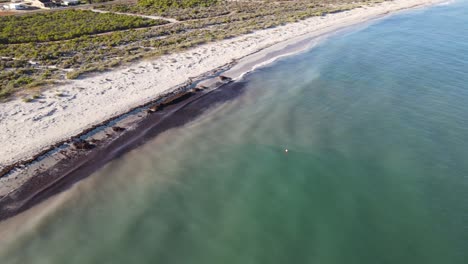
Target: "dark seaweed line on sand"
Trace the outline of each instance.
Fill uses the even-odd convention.
[[[90,174],[113,159],[107,159],[103,161],[101,166],[97,166],[92,170],[86,170],[81,167],[78,168],[75,166],[88,156],[87,161],[99,159],[96,150],[104,152],[106,148],[113,144],[124,143],[125,140],[131,140],[129,137],[131,130],[124,133],[120,134],[106,142],[102,142],[102,146],[95,148],[88,149],[71,158],[66,156],[57,164],[40,173],[36,173],[24,183],[4,196],[0,196],[0,222],[12,217],[30,208],[48,198],[67,189],[73,184],[84,178],[86,174]],[[277,42],[258,50],[248,54],[238,59],[195,77],[190,78],[184,83],[175,87],[168,92],[162,94],[152,101],[130,109],[125,113],[108,119],[82,131],[81,133],[63,140],[54,144],[35,155],[29,159],[21,160],[6,166],[0,170],[0,178],[6,177],[18,169],[24,169],[46,157],[52,153],[64,148],[72,149],[74,142],[81,142],[80,138],[101,128],[110,127],[112,123],[129,115],[136,112],[147,111],[149,114],[164,109],[158,106],[168,99],[175,97],[177,101],[182,99],[177,97],[182,93],[186,93],[191,91],[199,91],[207,88],[198,83],[218,77],[220,82],[211,87],[212,91],[206,93],[211,95],[219,89],[232,81],[230,77],[224,77],[222,74],[230,69],[240,61],[250,56],[261,52],[279,43]],[[149,120],[152,115],[149,115],[137,124],[138,130],[144,122]],[[181,125],[191,120],[178,119],[179,123],[175,122],[173,127]],[[226,101],[235,96],[229,95],[216,99],[219,101]],[[42,181],[43,188],[33,188],[36,183]],[[202,114],[202,109],[192,109],[192,113]],[[237,81],[231,84],[243,86],[242,82]],[[134,145],[131,149],[127,147],[127,151],[136,147],[138,145]],[[118,152],[122,154],[126,151],[122,149]],[[152,133],[154,137],[162,131],[158,133]],[[113,160],[119,156],[114,155]],[[49,177],[56,176],[54,180]],[[89,154],[94,154],[91,159]],[[62,177],[57,176],[62,173]],[[107,142],[108,146],[104,146]]]
[[[7,176],[9,174],[16,169],[24,167],[38,160],[42,157],[55,150],[94,130],[100,127],[105,126],[113,121],[118,119],[132,112],[145,107],[149,105],[153,105],[161,100],[178,92],[180,92],[189,87],[193,86],[194,82],[193,80],[198,80],[195,82],[199,82],[210,77],[214,77],[219,74],[232,68],[239,61],[254,54],[259,53],[262,51],[280,43],[285,41],[279,41],[266,46],[229,63],[194,78],[191,78],[185,83],[175,87],[173,91],[163,94],[154,100],[136,107],[130,109],[125,113],[115,117],[110,118],[98,124],[83,130],[81,133],[58,142],[46,148],[30,158],[21,160],[4,166],[0,169],[0,178]],[[371,19],[364,21],[365,22],[380,19],[387,16],[391,13],[396,13],[398,11],[427,6],[427,4],[414,4],[412,6],[398,9],[393,11],[388,11]],[[331,33],[327,32],[305,40],[305,41],[309,41],[312,39],[325,36]],[[298,35],[296,38],[310,34],[309,32]],[[349,26],[345,26],[334,31],[336,32]],[[1,195],[0,199],[2,199]]]
[[[66,190],[79,181],[89,176],[109,162],[129,151],[143,144],[149,139],[155,138],[159,134],[172,128],[181,126],[201,115],[213,105],[233,99],[242,93],[244,86],[244,82],[233,82],[220,76],[221,83],[212,89],[192,88],[185,87],[178,92],[165,97],[149,108],[147,103],[146,110],[148,114],[136,123],[135,129],[128,130],[91,149],[74,150],[74,156],[61,160],[55,165],[32,177],[17,189],[0,199],[0,221],[10,218],[28,209],[50,197]],[[71,144],[67,148],[74,148]]]
[[[231,62],[195,77],[191,77],[186,82],[174,87],[168,92],[162,94],[153,100],[130,109],[124,113],[114,117],[105,120],[97,124],[85,129],[81,132],[75,135],[55,143],[34,155],[31,158],[20,160],[11,164],[6,165],[0,169],[0,178],[7,176],[16,169],[25,167],[40,159],[44,156],[58,149],[63,146],[73,142],[83,136],[101,127],[105,127],[108,124],[125,116],[131,113],[156,104],[169,97],[177,95],[177,94],[188,90],[196,86],[200,82],[219,76],[221,76],[221,81],[227,81],[222,78],[222,73],[230,69],[243,59],[258,53],[262,52],[262,51],[280,43],[280,42],[273,43],[253,52],[234,60]]]
[[[0,171],[0,178],[7,176],[18,168],[26,168],[45,157],[63,148],[72,149],[75,141],[74,149],[79,151],[75,151],[72,157],[66,156],[56,164],[41,172],[33,172],[32,177],[15,189],[0,198],[0,222],[19,214],[50,197],[68,189],[75,183],[87,177],[113,159],[144,143],[143,139],[154,137],[167,129],[185,124],[199,115],[209,106],[215,103],[229,100],[240,94],[243,90],[244,83],[239,81],[229,84],[232,80],[228,77],[221,75],[238,63],[238,61],[269,48],[281,42],[281,41],[267,46],[231,62],[194,78],[190,78],[185,83],[175,87],[169,92],[160,96],[151,102],[143,104],[130,110],[125,113],[107,120],[87,129],[76,135],[55,144],[30,159],[17,162]],[[106,141],[91,147],[86,142],[82,145],[76,145],[76,142],[83,143],[81,138],[99,129],[111,127],[112,123],[134,113],[144,111],[152,114],[145,117],[137,122],[135,129],[125,131]],[[137,138],[133,137],[136,131],[148,130],[147,123],[166,111],[167,100],[171,103],[184,103],[185,106],[172,113],[166,114],[167,120],[159,120],[156,125],[152,125],[151,132]],[[213,87],[204,87],[199,83],[208,80],[212,80],[218,76],[219,80]],[[195,100],[188,102],[183,101],[193,99],[188,93],[192,94],[201,91],[206,94],[196,96]],[[203,102],[208,96],[213,100],[206,102],[203,106]],[[241,89],[222,89],[231,86]],[[110,152],[115,152],[111,155],[104,155]],[[186,111],[190,106],[196,106]],[[185,111],[185,116],[179,112]],[[129,145],[136,140],[140,141]],[[196,107],[198,101],[200,107]]]
[[[75,135],[60,141],[48,147],[34,155],[28,159],[21,160],[5,166],[0,170],[0,178],[6,176],[14,170],[25,166],[39,160],[44,156],[62,147],[77,141],[81,137],[93,131],[102,127],[107,127],[111,124],[135,111],[141,110],[149,106],[152,106],[160,104],[167,100],[186,92],[193,87],[199,82],[208,78],[212,78],[232,67],[237,61],[227,64],[194,78],[189,78],[189,80],[182,84],[177,86],[169,92],[163,93],[155,99],[150,102],[137,106],[120,115],[107,119],[97,124],[83,130],[79,133]]]

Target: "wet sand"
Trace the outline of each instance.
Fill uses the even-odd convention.
[[[6,219],[24,211],[54,195],[64,191],[77,182],[87,177],[110,161],[131,150],[136,148],[148,140],[172,128],[181,126],[195,119],[212,106],[237,97],[243,92],[244,82],[234,82],[222,85],[218,89],[200,90],[194,91],[186,98],[164,106],[162,110],[151,113],[146,113],[144,118],[131,127],[122,127],[125,132],[118,136],[107,140],[102,140],[91,149],[87,150],[77,150],[71,144],[67,147],[70,155],[44,171],[32,177],[18,189],[6,196],[0,199],[0,221]]]

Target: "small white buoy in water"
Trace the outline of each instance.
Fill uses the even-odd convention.
[[[288,153],[288,149],[285,149],[285,153]]]

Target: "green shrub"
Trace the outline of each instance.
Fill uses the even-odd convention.
[[[14,83],[14,87],[19,87],[27,85],[33,82],[34,80],[33,78],[25,76],[18,78]]]
[[[90,35],[119,30],[146,27],[165,24],[169,22],[162,20],[157,20],[131,16],[108,13],[99,13],[83,10],[65,10],[61,11],[33,14],[21,16],[8,16],[0,17],[0,44],[9,44],[33,42],[39,42],[54,41],[70,39],[86,35]],[[53,57],[61,56],[58,51]]]
[[[67,79],[75,79],[79,77],[80,76],[80,72],[78,71],[70,71],[72,72],[68,72],[66,75]]]

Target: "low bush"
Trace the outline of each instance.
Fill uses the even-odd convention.
[[[12,44],[34,42],[56,41],[70,39],[82,36],[108,32],[112,31],[161,25],[167,23],[167,21],[150,19],[133,16],[105,13],[106,14],[82,10],[66,10],[64,11],[51,12],[19,16],[8,16],[0,17],[0,44]]]

